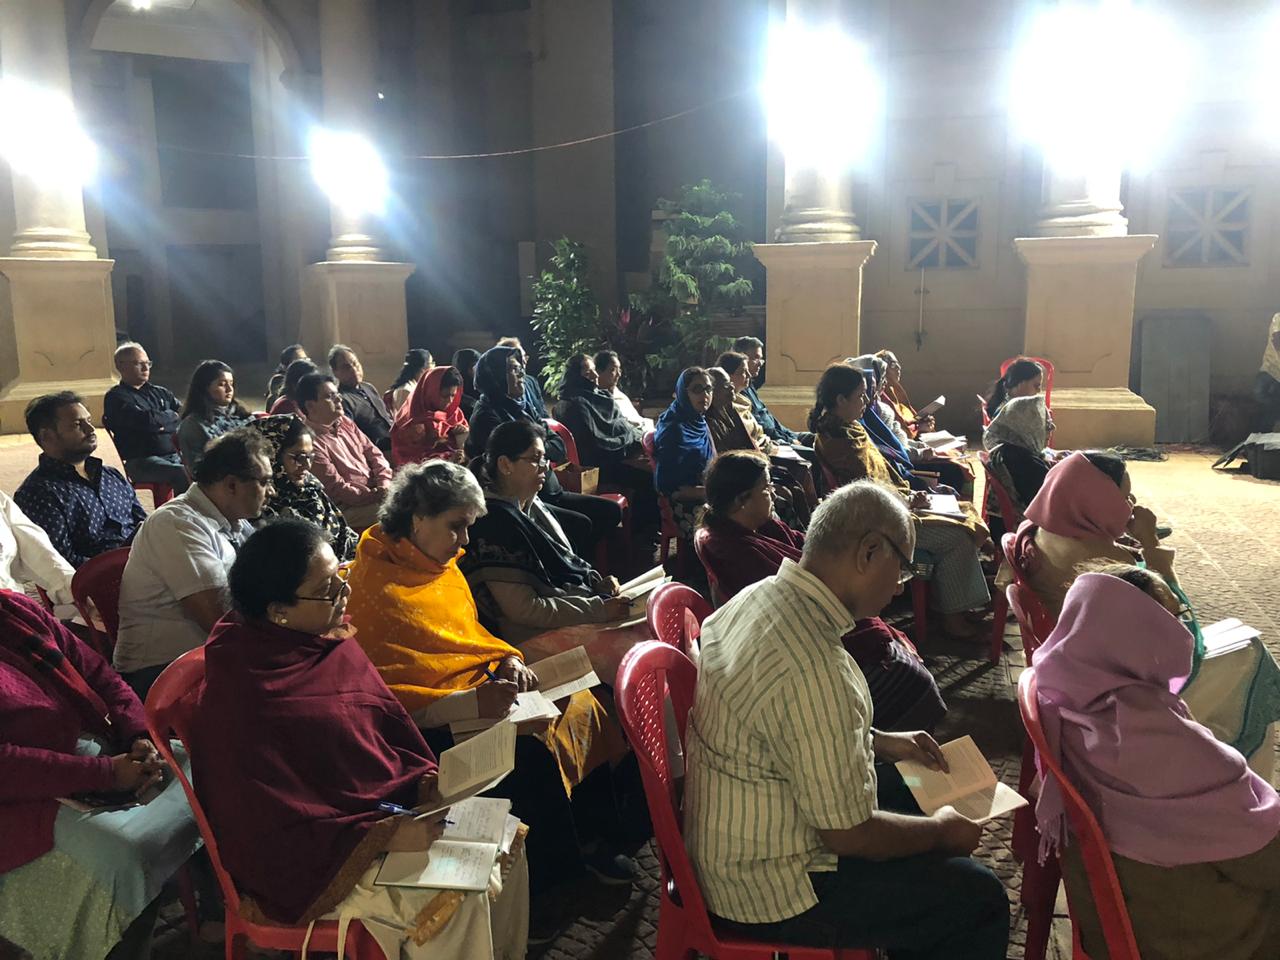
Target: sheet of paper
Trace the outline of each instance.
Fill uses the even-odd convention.
[[[790,445],[780,444],[772,455],[772,457],[776,458],[792,460],[798,460],[802,459]]]
[[[585,648],[580,646],[529,665],[538,678],[540,690],[547,699],[554,702],[600,684],[600,680],[593,668]]]
[[[926,513],[952,517],[962,519],[966,516],[962,510],[956,496],[948,494],[928,494],[929,506],[922,511]]]
[[[1246,648],[1261,635],[1259,631],[1235,618],[1229,618],[1202,628],[1207,657],[1219,656]]]
[[[1007,785],[998,782],[990,787],[982,789],[953,801],[952,806],[963,816],[978,823],[984,823],[1028,805],[1029,801]]]
[[[500,845],[500,849],[503,854],[510,854],[512,846],[521,823],[519,819],[508,814],[505,819],[505,823]]]
[[[934,413],[945,405],[946,401],[945,395],[941,395],[933,401],[921,408],[917,412],[917,417],[922,418],[928,416]]]
[[[985,790],[993,790],[997,780],[994,772],[969,735],[940,746],[949,767],[949,773],[933,770],[916,761],[898,761],[896,766],[920,807],[927,814],[931,814],[943,805],[953,804],[962,797]]]
[[[516,726],[510,723],[498,723],[474,737],[445,751],[439,759],[438,788],[442,796],[455,802],[466,797],[469,791],[480,792],[476,787],[499,780],[514,769]]]
[[[518,724],[553,720],[560,716],[560,710],[539,690],[519,692],[508,714],[500,721],[487,718],[454,722],[449,726],[456,739],[458,734],[472,734],[489,728],[498,723],[507,722]]]
[[[958,439],[948,431],[943,430],[924,433],[919,434],[918,440],[931,446],[949,442]]]
[[[511,806],[510,799],[473,797],[452,805],[447,814],[448,822],[445,827],[441,839],[455,841],[483,843],[501,843]]]
[[[428,851],[387,853],[374,882],[379,885],[482,891],[487,889],[492,869],[498,853],[498,844],[451,841],[441,839],[433,843]]]

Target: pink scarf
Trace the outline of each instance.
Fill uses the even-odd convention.
[[[1132,514],[1132,508],[1126,497],[1114,481],[1091,463],[1083,453],[1077,451],[1050,469],[1041,489],[1031,502],[1025,513],[1026,518],[1037,526],[1053,534],[1074,539],[1102,539],[1113,541],[1124,533]]]
[[[1153,598],[1123,580],[1100,573],[1079,576],[1068,592],[1057,626],[1032,658],[1047,743],[1098,820],[1111,848],[1120,855],[1160,867],[1235,859],[1257,852],[1280,832],[1280,799],[1273,788],[1250,770],[1241,754],[1216,740],[1206,728],[1194,721],[1177,693],[1191,670],[1193,638],[1183,625]],[[1056,781],[1046,780],[1036,807],[1042,857],[1064,841],[1064,804]]]

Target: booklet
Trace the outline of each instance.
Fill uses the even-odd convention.
[[[1260,631],[1235,618],[1228,618],[1202,628],[1206,658],[1219,656],[1247,648],[1253,641],[1261,636]]]
[[[965,519],[966,515],[961,508],[957,497],[949,494],[928,494],[929,505],[921,510],[922,513],[944,516],[960,519]]]
[[[621,585],[618,596],[625,598],[635,604],[637,600],[644,598],[657,587],[669,579],[662,566],[658,565],[635,578]]]
[[[393,852],[386,855],[374,881],[375,885],[409,887],[418,887],[479,892],[487,889],[495,861],[499,852],[499,843],[490,843],[446,840],[442,838],[433,842],[428,851]]]
[[[554,702],[599,685],[601,681],[593,668],[585,647],[580,646],[529,665],[538,678],[539,690],[547,700]]]
[[[560,716],[560,711],[548,697],[540,690],[533,690],[518,693],[507,715],[501,719],[481,718],[450,723],[450,729],[456,741],[469,734],[474,734],[500,723],[509,722],[516,725],[533,722],[553,720]]]
[[[917,418],[920,419],[931,415],[944,406],[946,402],[945,395],[941,395],[933,401],[921,408],[917,410]]]
[[[963,437],[956,437],[948,431],[936,431],[920,434],[917,439],[930,447],[936,453],[941,453],[964,449],[967,445],[967,439]]]
[[[416,819],[428,817],[493,787],[514,769],[516,732],[515,723],[498,723],[443,752],[439,759],[437,787],[442,797],[441,801],[430,809],[420,813]]]
[[[450,841],[500,844],[504,836],[511,807],[511,799],[499,798],[472,797],[456,803],[447,811],[445,828],[440,839]]]
[[[963,816],[977,823],[983,823],[1027,805],[1029,801],[1000,781],[969,735],[940,746],[950,768],[950,773],[933,770],[916,761],[898,761],[896,766],[923,812],[930,816],[943,806],[951,805]]]

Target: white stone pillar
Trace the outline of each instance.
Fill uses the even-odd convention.
[[[775,239],[778,243],[855,241],[862,237],[853,212],[851,176],[848,172],[830,172],[811,167],[797,167],[786,163],[784,205]]]
[[[81,183],[73,177],[53,178],[47,175],[37,176],[14,170],[13,183],[16,229],[11,248],[12,256],[58,259],[98,259],[87,230]],[[0,4],[0,61],[5,79],[21,81],[72,102],[64,0],[3,0]]]
[[[1034,228],[1034,235],[1042,237],[1113,237],[1127,235],[1127,220],[1123,215],[1120,197],[1121,173],[1119,169],[1099,171],[1087,174],[1068,174],[1055,171],[1046,163],[1042,183],[1042,206],[1039,219]]]
[[[377,87],[377,68],[376,4],[371,0],[321,0],[319,17],[322,70],[323,113],[325,126],[337,132],[357,132],[376,142],[371,122],[376,103]],[[346,209],[331,201],[331,221],[332,235],[326,257],[328,261],[379,261],[384,257],[375,240],[371,213]]]

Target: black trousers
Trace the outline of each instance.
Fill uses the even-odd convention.
[[[590,561],[594,555],[596,545],[618,527],[622,518],[621,508],[615,503],[602,498],[562,491],[552,496],[542,496],[543,501],[551,510],[579,556]]]
[[[879,862],[842,857],[835,872],[809,874],[820,903],[795,917],[775,923],[747,924],[718,920],[716,924],[750,938],[826,948],[884,948],[893,960],[1005,960],[1009,933],[1009,899],[999,879],[987,868],[968,857],[926,854]],[[877,764],[879,808],[919,814],[919,810],[894,766]]]

